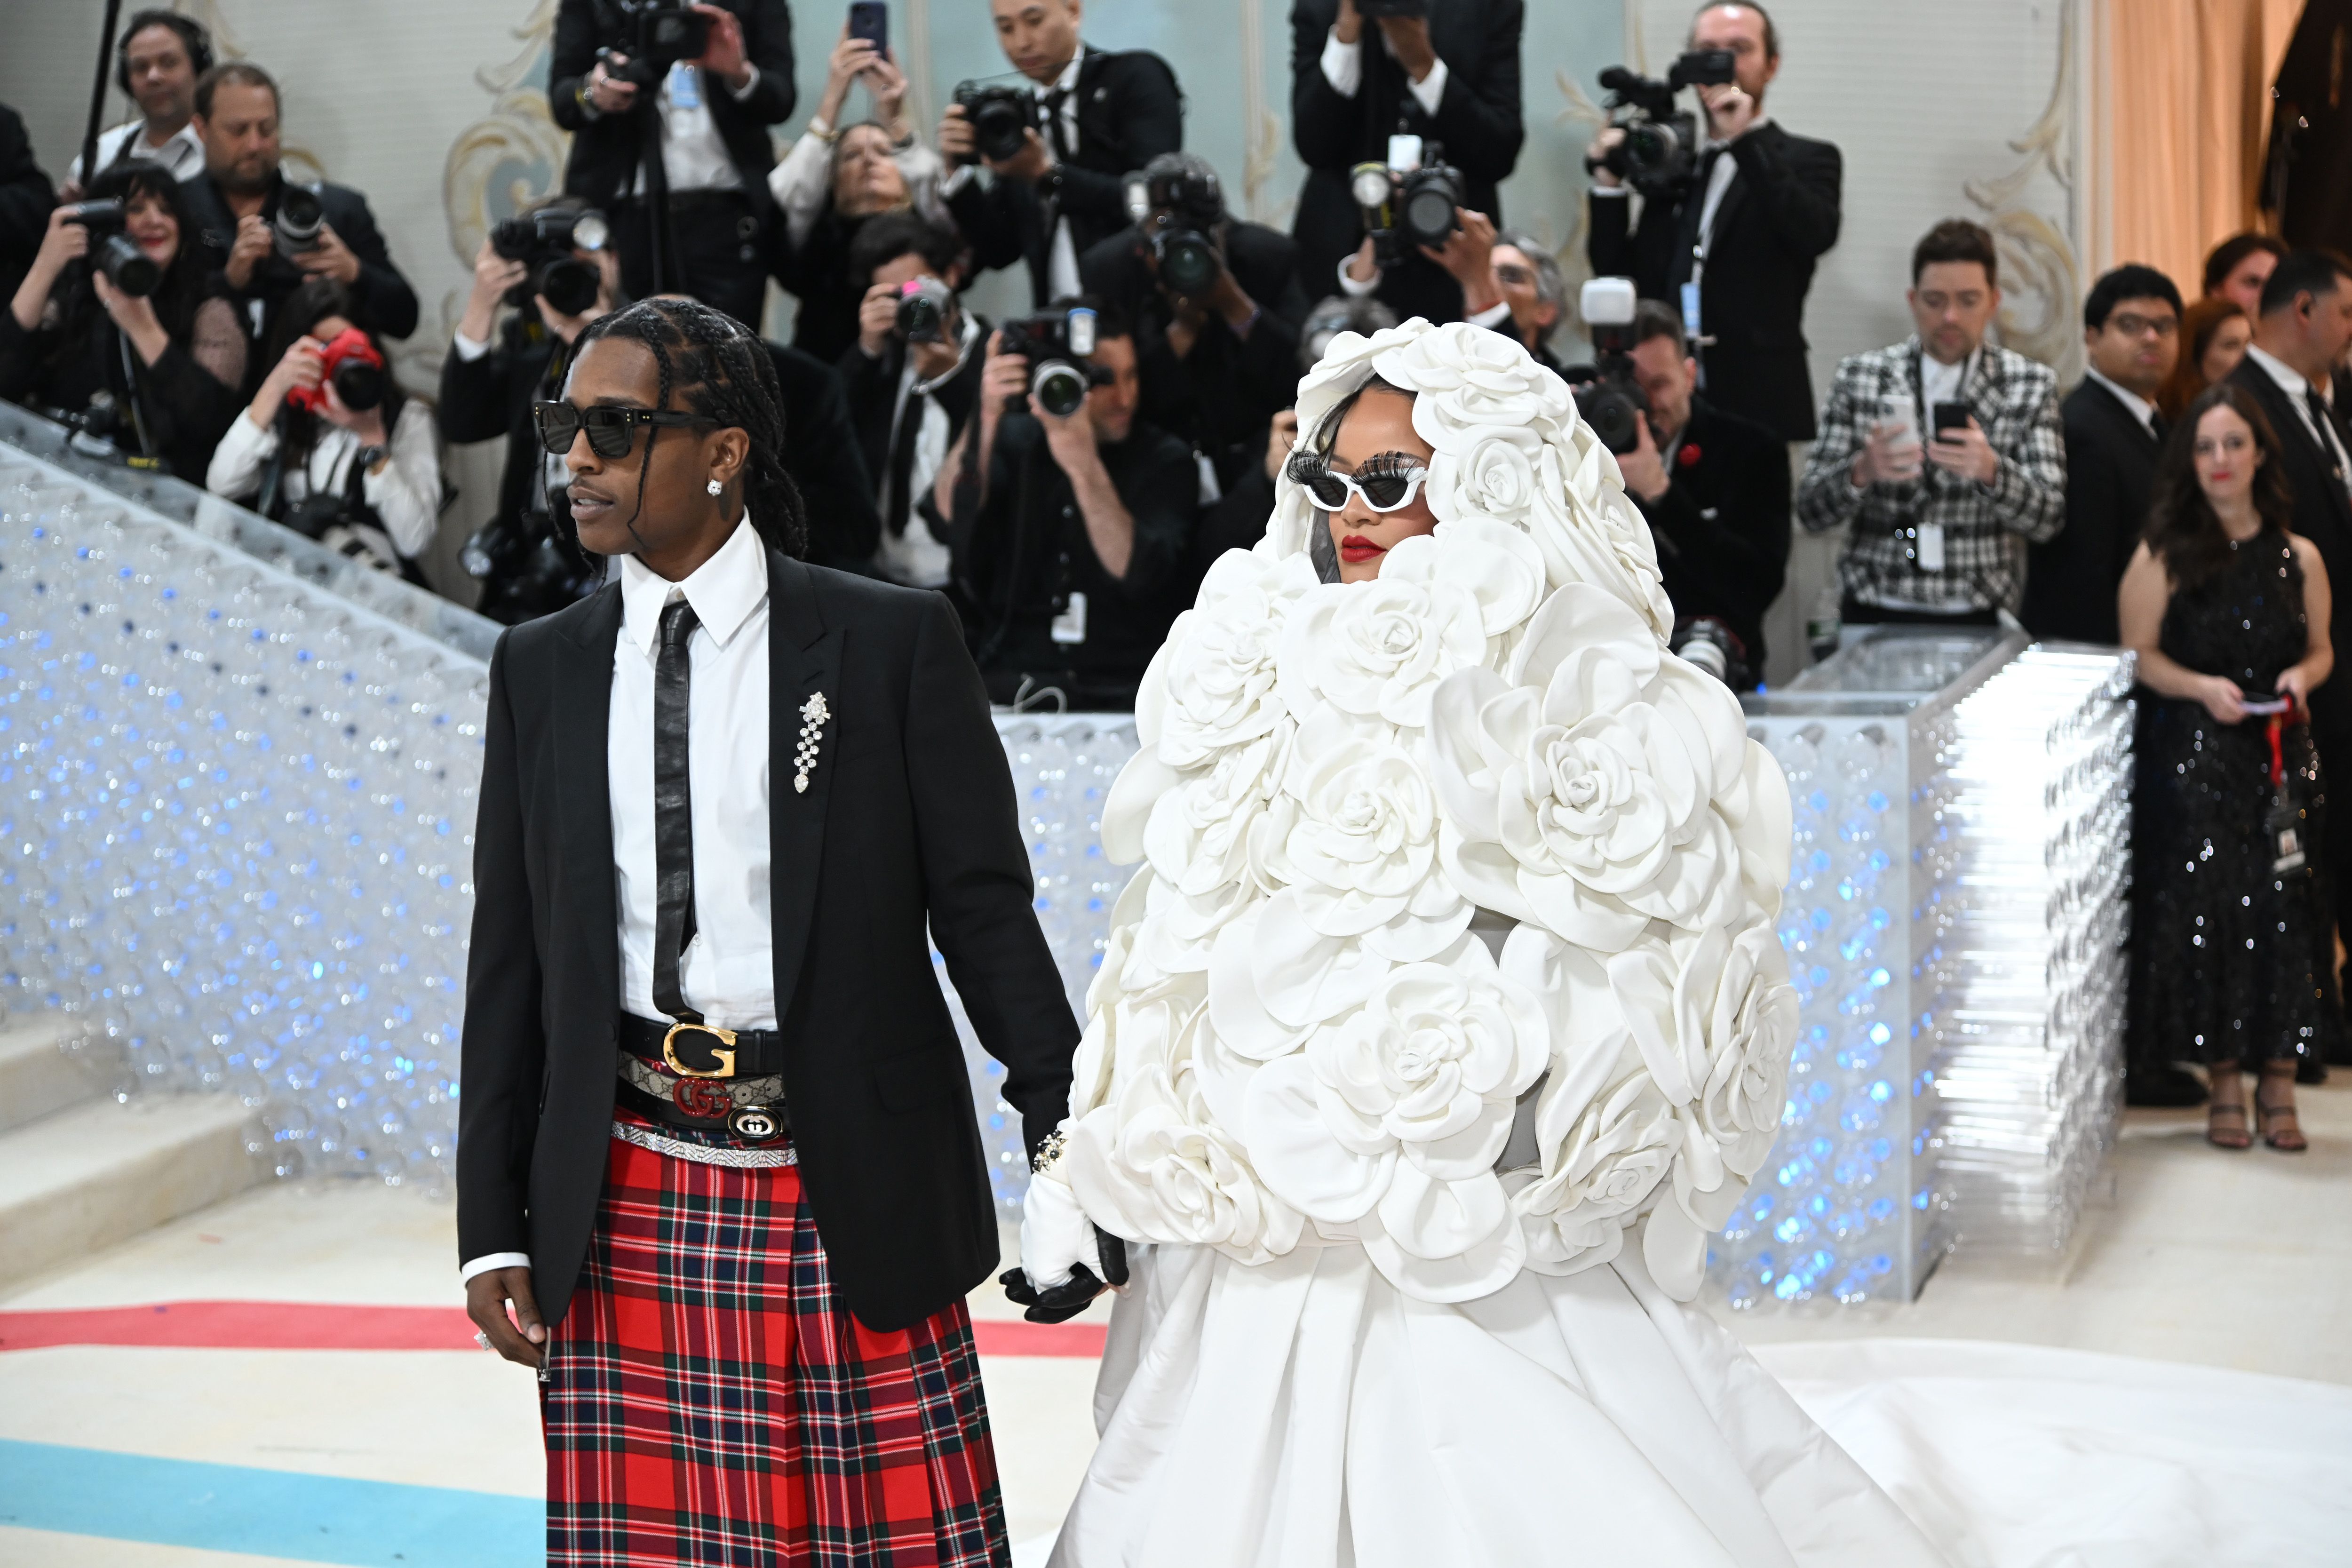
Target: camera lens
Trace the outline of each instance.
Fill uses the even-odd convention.
[[[1407,196],[1402,212],[1402,226],[1417,245],[1441,246],[1454,229],[1456,203],[1453,191],[1440,183],[1418,183]]]
[[[919,292],[903,296],[897,309],[896,328],[898,334],[911,342],[934,342],[943,341],[943,311],[940,301],[927,293]]]
[[[1056,417],[1066,417],[1076,412],[1086,401],[1089,384],[1087,375],[1078,367],[1064,361],[1049,361],[1038,367],[1033,377],[1031,393],[1041,407]]]
[[[602,212],[588,210],[579,214],[572,226],[572,243],[576,248],[601,252],[610,240],[609,224]]]
[[[1026,105],[1016,93],[1003,92],[989,95],[977,107],[973,119],[976,146],[984,156],[999,162],[1009,159],[1021,152],[1032,122]]]
[[[1160,278],[1179,294],[1192,296],[1205,293],[1215,282],[1221,269],[1218,255],[1211,242],[1202,234],[1188,230],[1164,234],[1158,239]]]
[[[1575,388],[1575,401],[1581,415],[1608,450],[1620,456],[1633,450],[1639,443],[1635,422],[1643,416],[1639,405],[1620,388],[1602,381]]]
[[[301,186],[289,185],[284,189],[273,225],[278,246],[281,252],[289,254],[317,248],[323,218],[323,206],[317,193]]]
[[[1355,202],[1361,207],[1378,207],[1387,203],[1391,194],[1391,179],[1385,165],[1374,163],[1358,165],[1351,175],[1350,189]]]
[[[383,402],[385,389],[384,372],[380,368],[357,360],[347,360],[334,369],[332,380],[337,396],[346,407],[355,411],[364,411],[375,408]]]
[[[125,294],[135,297],[150,296],[161,283],[161,268],[126,235],[109,235],[98,247],[96,264],[115,288]]]
[[[554,258],[542,265],[533,281],[535,292],[544,297],[554,310],[569,317],[580,315],[595,304],[600,280],[595,268],[569,256]]]

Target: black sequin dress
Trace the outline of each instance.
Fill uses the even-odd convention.
[[[2280,739],[2291,792],[2308,803],[2303,868],[2277,873],[2275,841],[2265,825],[2274,795],[2268,719],[2253,716],[2234,726],[2220,723],[2201,703],[2165,698],[2140,688],[2134,822],[2135,861],[2130,1017],[2134,1060],[2215,1062],[2324,1057],[2347,1028],[2334,988],[2333,934],[2319,880],[2325,821],[2317,758],[2305,724],[2283,725]],[[2188,670],[2227,676],[2251,699],[2269,695],[2279,674],[2304,658],[2307,645],[2303,575],[2285,537],[2267,531],[2236,549],[2226,569],[2203,584],[2174,594],[2161,624],[2159,648]]]

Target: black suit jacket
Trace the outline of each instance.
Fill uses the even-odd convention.
[[[2352,500],[2332,458],[2310,434],[2294,401],[2250,355],[2241,360],[2229,379],[2252,394],[2263,408],[2281,445],[2284,472],[2295,498],[2291,530],[2307,539],[2319,550],[2331,584],[2352,583]],[[2352,682],[2331,679],[2310,694],[2313,737],[2322,749],[2324,765],[2333,770],[2352,760]],[[2336,647],[2343,647],[2352,625],[2344,602],[2352,593],[2336,594],[2329,631]]]
[[[842,355],[836,367],[845,394],[849,421],[877,500],[890,461],[890,446],[898,407],[898,393],[906,361],[907,345],[894,336],[878,357],[869,358],[855,342]],[[951,442],[960,434],[978,401],[980,381],[985,366],[984,339],[989,329],[985,321],[974,316],[982,334],[956,373],[929,395],[949,416]],[[918,526],[912,512],[920,497],[909,498],[909,526]]]
[[[1782,587],[1790,548],[1791,478],[1787,447],[1777,435],[1755,423],[1715,407],[1706,399],[1696,399],[1677,451],[1665,455],[1670,488],[1656,502],[1636,501],[1652,526],[1664,586],[1676,617],[1715,616],[1729,626],[1747,646],[1750,668],[1760,673],[1765,659],[1762,618]]]
[[[1292,121],[1295,147],[1308,171],[1294,222],[1302,286],[1310,300],[1335,293],[1337,267],[1364,238],[1361,213],[1349,188],[1348,171],[1360,162],[1385,162],[1390,134],[1403,131],[1440,143],[1444,161],[1462,172],[1466,205],[1501,223],[1497,185],[1512,173],[1525,137],[1521,110],[1520,43],[1524,22],[1523,0],[1455,0],[1428,8],[1432,44],[1448,71],[1437,114],[1428,115],[1411,93],[1405,70],[1383,49],[1377,23],[1366,21],[1360,45],[1363,79],[1354,98],[1343,98],[1331,88],[1319,62],[1338,11],[1337,0],[1297,0],[1292,10]],[[1461,289],[1452,278],[1425,258],[1415,256],[1383,278],[1380,296],[1402,316],[1454,321],[1462,315]]]
[[[481,357],[467,363],[452,348],[443,358],[436,417],[443,440],[453,445],[505,437],[509,447],[499,490],[498,516],[515,519],[541,508],[540,485],[544,450],[530,417],[533,402],[553,395],[551,372],[560,342],[530,312],[516,312],[501,328],[499,341]]]
[[[1033,1152],[1065,1116],[1078,1030],[1035,917],[1012,780],[959,625],[943,599],[770,556],[771,780],[786,779],[804,699],[823,691],[834,716],[805,793],[771,789],[773,955],[786,1092],[805,1191],[844,1300],[873,1329],[901,1328],[959,1299],[995,1268],[999,1246],[988,1171],[958,1037],[929,958],[927,922],[982,1043],[1007,1067],[1003,1089]],[[613,658],[622,616],[617,583],[563,611],[505,632],[493,655],[475,858],[476,907],[468,971],[457,1165],[460,1254],[529,1251],[538,1300],[551,1324],[560,1322],[575,1287],[602,1193],[614,1095],[620,964],[606,757]]]
[[[879,544],[881,526],[876,490],[851,417],[842,378],[835,368],[793,347],[772,342],[766,344],[778,377],[785,425],[782,456],[786,469],[802,493],[809,524],[808,560],[816,564],[851,571],[867,571]]]
[[[607,0],[562,0],[552,35],[548,92],[553,119],[573,136],[562,189],[610,212],[635,174],[644,147],[643,114],[649,111],[647,92],[641,89],[635,111],[592,117],[581,108],[580,92],[602,49],[619,47],[624,35],[619,10]],[[760,79],[740,101],[720,83],[705,81],[704,100],[755,212],[764,220],[774,205],[765,180],[776,159],[767,128],[790,117],[797,101],[790,16],[786,0],[709,0],[734,14],[742,25],[745,51]]]
[[[1212,317],[1202,329],[1189,355],[1179,359],[1167,338],[1175,310],[1149,270],[1147,243],[1133,226],[1106,239],[1078,258],[1085,289],[1112,303],[1137,326],[1141,417],[1187,441],[1211,458],[1222,485],[1234,482],[1264,455],[1268,421],[1296,399],[1299,328],[1309,307],[1297,281],[1294,241],[1274,229],[1242,220],[1227,224],[1223,243],[1228,268],[1261,311],[1246,338],[1237,338],[1222,319]]]
[[[1062,166],[1056,206],[1069,221],[1074,247],[1080,255],[1129,223],[1125,202],[1125,178],[1160,154],[1182,149],[1183,99],[1174,73],[1164,58],[1146,51],[1110,52],[1086,48],[1076,86],[1079,141],[1074,157]],[[1048,263],[1052,236],[1045,223],[1046,206],[1037,188],[1019,179],[972,176],[948,199],[951,215],[971,247],[976,267],[989,270],[1025,260],[1031,275],[1034,304],[1039,309],[1048,302]]]
[[[363,195],[351,188],[325,183],[318,188],[325,220],[360,261],[359,277],[350,287],[353,322],[384,339],[403,339],[414,331],[419,318],[418,297],[393,261]],[[235,303],[255,345],[266,344],[282,304],[310,276],[273,249],[256,265],[244,289],[230,289],[222,275],[236,237],[236,220],[224,193],[208,173],[182,183],[181,189],[221,292]],[[264,200],[260,214],[266,221],[275,219],[287,182],[278,174]],[[248,354],[247,392],[257,387],[271,368],[257,352]],[[262,318],[256,326],[249,307],[254,300],[261,303]]]
[[[1718,206],[1701,289],[1702,329],[1714,342],[1701,348],[1707,396],[1720,408],[1751,418],[1792,442],[1814,439],[1817,426],[1801,317],[1817,259],[1835,244],[1841,226],[1842,155],[1832,143],[1797,137],[1769,121],[1731,144],[1738,170]],[[1646,200],[1639,224],[1628,231],[1628,196],[1591,196],[1587,254],[1596,274],[1631,276],[1643,296],[1679,307],[1681,287],[1690,279],[1705,190],[1696,186],[1682,200]]]
[[[22,118],[15,110],[0,104],[0,288],[11,298],[39,247],[55,199],[54,188],[36,161]]]
[[[2061,405],[2066,455],[2066,518],[2059,535],[2032,546],[2021,618],[2035,637],[2115,645],[2120,643],[2117,591],[2147,521],[2161,443],[2107,388],[2086,377]]]

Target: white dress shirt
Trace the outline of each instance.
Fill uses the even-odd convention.
[[[2085,368],[2086,378],[2099,385],[2119,401],[2143,428],[2153,436],[2157,409],[2153,403],[2116,383],[2093,368]]]
[[[127,143],[131,143],[130,156],[162,164],[174,180],[184,182],[206,171],[204,146],[191,121],[159,146],[147,142],[143,119],[118,126],[102,132],[97,141],[96,154],[100,173],[111,166]],[[67,178],[87,186],[88,183],[83,177],[79,153],[69,163]]]
[[[894,451],[909,404],[920,396],[920,426],[916,437],[908,481],[909,503],[905,532],[895,539],[885,527],[875,563],[892,581],[909,586],[932,589],[945,586],[950,575],[951,551],[937,538],[913,503],[930,491],[951,440],[950,416],[929,394],[961,373],[982,336],[977,321],[968,312],[962,314],[963,331],[956,364],[935,378],[919,380],[912,353],[905,356],[879,486],[880,510],[887,518],[892,506],[888,455]]]
[[[652,996],[657,902],[653,745],[658,620],[665,605],[682,596],[700,621],[688,644],[691,682],[688,714],[697,933],[680,959],[680,989],[686,1002],[711,1023],[730,1028],[774,1028],[776,1021],[771,934],[769,593],[763,545],[746,519],[714,556],[681,583],[670,584],[630,555],[620,559],[623,625],[615,644],[608,732],[608,775],[619,915],[621,1007],[641,1018],[664,1019]]]
[[[1057,216],[1048,256],[1049,298],[1061,299],[1083,292],[1072,230],[1066,216]],[[1041,100],[1047,92],[1057,90],[1064,94],[1059,111],[1063,147],[1074,156],[1079,148],[1077,83],[1086,49],[1083,43],[1050,89],[1033,88],[1033,91]]]
[[[1971,353],[1959,362],[1946,364],[1923,352],[1920,357],[1921,402],[1931,415],[1935,403],[1959,401],[1962,388],[1977,356]],[[1916,433],[1919,439],[1926,440],[1933,434],[1929,431]]]
[[[2286,394],[2305,428],[2320,446],[2341,478],[2352,475],[2352,460],[2348,460],[2343,447],[2329,422],[2314,420],[2306,395],[2315,390],[2324,403],[2329,401],[2329,387],[2322,385],[2315,386],[2299,372],[2261,348],[2250,345],[2246,356],[2262,368]]]
[[[387,539],[401,556],[414,560],[431,542],[436,531],[441,494],[439,461],[432,415],[419,399],[408,398],[389,432],[389,460],[382,469],[362,475],[359,493],[381,518]],[[204,479],[207,490],[236,501],[257,496],[266,468],[279,447],[278,431],[255,425],[249,409],[240,412],[215,450]],[[314,494],[342,494],[349,479],[349,467],[362,447],[356,434],[321,419],[307,462],[283,473],[280,494],[290,504]]]
[[[1338,38],[1336,26],[1328,33],[1319,65],[1327,81],[1340,97],[1352,100],[1360,89],[1363,70],[1361,41],[1348,45]],[[1443,58],[1437,58],[1428,75],[1417,83],[1408,79],[1408,89],[1427,115],[1435,118],[1448,78],[1448,68]],[[1384,51],[1393,59],[1396,56],[1385,32],[1373,24]]]
[[[668,189],[674,193],[693,190],[734,190],[741,188],[741,180],[709,108],[706,94],[712,89],[727,91],[740,102],[755,90],[761,79],[758,65],[747,61],[748,77],[740,89],[729,89],[707,73],[680,61],[665,76],[656,100],[660,121],[664,168]],[[644,170],[635,169],[623,195],[635,195],[643,189]],[[603,114],[583,92],[579,101],[583,113],[592,120]]]

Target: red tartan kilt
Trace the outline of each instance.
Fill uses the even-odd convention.
[[[973,1338],[961,1301],[904,1331],[874,1332],[837,1299],[795,1166],[739,1169],[677,1159],[614,1139],[593,1242],[581,1281],[552,1342],[543,1400],[551,1564],[859,1568],[977,1568],[1010,1563]]]

